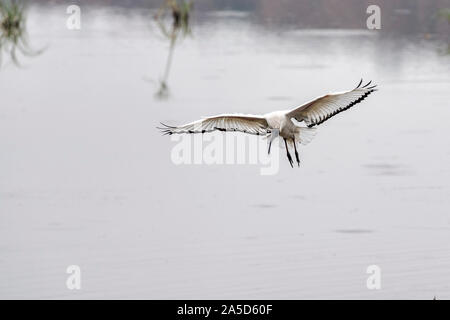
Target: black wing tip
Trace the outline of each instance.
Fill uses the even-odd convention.
[[[371,80],[361,88],[365,88],[369,86],[372,82],[372,80]]]
[[[363,79],[362,77],[356,88],[355,89],[361,88],[360,87],[363,81]]]
[[[173,129],[177,127],[167,125],[167,124],[160,122],[160,124],[166,128],[170,128]]]
[[[307,126],[310,128],[316,126],[317,126],[328,120],[334,116],[348,109],[361,102],[373,92],[378,91],[378,89],[376,89],[377,85],[376,85],[369,87],[365,88],[367,91],[360,97],[356,100],[353,101],[349,104],[343,108],[337,110],[323,119],[316,123],[312,123]]]
[[[173,130],[172,129],[176,128],[175,127],[167,125],[161,122],[159,123],[164,127],[155,127],[162,132],[162,135],[171,135],[173,134]]]
[[[174,133],[172,131],[168,130],[161,130],[163,136],[166,135],[171,135]]]
[[[376,85],[369,86],[371,83],[372,85],[372,80],[371,80],[367,83],[361,87],[362,82],[363,84],[363,80],[362,77],[359,83],[355,89],[353,90],[359,89],[363,89],[376,91],[379,89],[374,89],[378,86]]]

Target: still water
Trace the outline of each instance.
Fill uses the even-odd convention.
[[[397,298],[450,299],[450,125],[450,56],[442,53],[445,44],[416,37],[388,37],[369,30],[306,30],[261,24],[242,12],[206,12],[192,25],[192,34],[177,45],[169,78],[170,98],[162,101],[154,98],[165,65],[170,43],[159,34],[148,11],[94,8],[84,11],[81,31],[66,30],[65,7],[30,7],[28,26],[31,45],[47,49],[38,57],[23,60],[24,68],[18,69],[9,62],[0,72],[0,298],[55,298],[59,299],[96,298],[288,298],[357,298],[368,299]],[[358,105],[321,125],[312,143],[300,149],[301,167],[292,169],[280,150],[280,168],[276,175],[262,176],[258,165],[174,165],[171,160],[172,141],[155,130],[160,121],[176,125],[221,112],[261,113],[290,108],[327,92],[352,89],[362,77],[379,85],[380,90]],[[66,287],[66,267],[79,264],[82,274],[82,290],[69,291]],[[379,265],[382,277],[380,290],[367,290],[368,265]]]

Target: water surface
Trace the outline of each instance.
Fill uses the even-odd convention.
[[[91,9],[84,12],[81,32],[65,29],[65,7],[32,7],[29,12],[29,29],[32,45],[49,47],[42,55],[26,61],[24,70],[7,64],[0,71],[0,298],[269,298],[423,298],[450,298],[450,199],[449,91],[450,77],[449,57],[440,53],[441,43],[410,37],[385,37],[367,30],[301,30],[261,25],[241,14],[214,12],[193,24],[193,35],[177,45],[169,81],[171,96],[167,101],[153,99],[169,47],[144,11]],[[327,92],[351,89],[362,78],[374,80],[381,89],[351,110],[323,124],[313,142],[300,150],[302,166],[291,169],[282,151],[279,174],[261,177],[258,165],[174,165],[169,155],[174,144],[155,129],[160,121],[176,124],[191,121],[206,115],[229,112],[260,113],[289,108]],[[82,271],[82,290],[74,292],[65,287],[67,265],[78,264]],[[366,266],[378,264],[382,271],[382,290],[373,291],[366,289]]]

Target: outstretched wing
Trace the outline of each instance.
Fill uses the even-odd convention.
[[[337,114],[350,108],[356,104],[364,100],[368,95],[377,90],[376,85],[370,86],[371,81],[365,85],[361,87],[362,79],[361,80],[357,87],[351,91],[328,94],[318,98],[288,112],[287,115],[289,119],[295,118],[298,121],[305,121],[308,126],[311,127],[319,125]]]
[[[221,115],[210,117],[180,126],[171,126],[161,123],[163,127],[159,128],[165,134],[171,135],[171,134],[194,133],[202,133],[211,132],[216,130],[223,131],[231,131],[259,135],[265,135],[269,133],[270,129],[266,120],[263,116],[251,115],[230,114],[228,115]]]

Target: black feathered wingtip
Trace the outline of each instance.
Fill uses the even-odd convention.
[[[369,86],[372,82],[372,80],[370,80],[367,84],[362,87],[363,88],[365,88]]]
[[[177,127],[171,126],[170,126],[161,122],[160,123],[163,127],[167,129],[168,128],[173,129]]]
[[[359,83],[355,89],[358,89],[361,85],[363,81],[362,77]]]
[[[169,135],[173,134],[172,129],[176,127],[170,126],[169,126],[161,122],[159,123],[164,127],[155,127],[160,130],[163,134],[164,135]]]
[[[377,91],[379,89],[374,89],[378,86],[376,85],[368,86],[373,83],[371,79],[368,83],[361,87],[362,82],[363,84],[363,80],[362,77],[359,83],[355,89],[353,90],[360,89],[364,89],[373,91]]]

